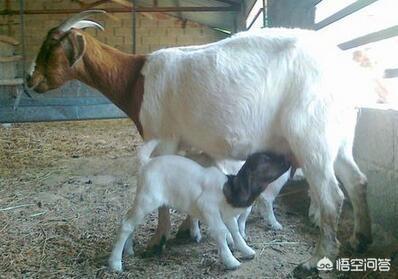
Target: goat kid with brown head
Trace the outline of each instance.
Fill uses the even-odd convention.
[[[106,13],[101,10],[88,10],[73,16],[57,27],[50,30],[40,49],[31,71],[27,76],[27,85],[37,93],[44,93],[52,89],[56,89],[71,80],[76,79],[100,91],[130,117],[135,123],[142,136],[142,128],[139,119],[139,113],[142,100],[144,79],[140,72],[147,58],[143,55],[130,55],[102,43],[80,29],[92,27],[101,30],[105,28],[95,21],[85,19],[96,14]]]

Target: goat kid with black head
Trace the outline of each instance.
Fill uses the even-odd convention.
[[[206,168],[191,160],[181,156],[173,155],[158,156],[149,158],[159,141],[151,140],[142,147],[138,155],[141,166],[138,178],[137,189],[134,204],[123,219],[118,239],[115,244],[109,262],[111,268],[118,271],[122,271],[122,254],[124,249],[128,254],[133,255],[132,239],[134,231],[144,220],[149,213],[161,206],[169,206],[202,220],[207,224],[209,233],[217,244],[221,260],[227,269],[237,269],[241,264],[232,254],[227,244],[229,235],[231,235],[235,246],[241,253],[243,258],[249,259],[254,257],[255,251],[247,245],[239,230],[237,219],[241,214],[246,214],[254,201],[269,184],[288,170],[290,166],[284,157],[268,153],[256,153],[250,156],[236,176],[227,177],[216,167]]]
[[[256,153],[251,155],[239,171],[237,175],[228,175],[228,180],[223,189],[224,194],[229,204],[235,207],[248,207],[252,205],[254,201],[266,188],[269,184],[271,182],[282,175],[281,169],[285,172],[289,169],[290,165],[284,156],[268,153]]]

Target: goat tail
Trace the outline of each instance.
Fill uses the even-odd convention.
[[[138,156],[140,164],[141,167],[147,164],[151,159],[151,155],[156,147],[158,146],[159,142],[159,140],[155,139],[153,139],[147,142],[142,145],[138,152]]]

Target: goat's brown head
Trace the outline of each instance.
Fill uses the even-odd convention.
[[[85,19],[91,15],[106,12],[101,10],[88,10],[75,15],[68,19],[59,26],[54,28],[49,31],[32,66],[31,72],[27,74],[27,85],[35,91],[39,93],[43,93],[52,89],[58,88],[66,82],[74,78],[73,71],[74,66],[79,62],[84,55],[86,48],[86,42],[83,34],[77,31],[77,29],[92,27],[103,30],[103,27],[98,23],[94,21]]]
[[[223,189],[225,197],[228,203],[235,207],[249,207],[259,195],[265,190],[268,185],[279,177],[290,168],[290,164],[286,157],[284,156],[266,152],[258,152],[260,153],[255,153],[248,157],[248,158],[236,176],[228,176],[228,180]]]

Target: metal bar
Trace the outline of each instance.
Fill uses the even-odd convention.
[[[398,68],[393,68],[391,69],[386,69],[384,72],[384,78],[397,78],[398,76]]]
[[[132,51],[134,55],[136,52],[136,11],[137,7],[136,4],[136,0],[133,0],[132,20]]]
[[[137,7],[135,12],[149,12],[147,13],[154,12],[223,12],[240,11],[240,6],[226,6],[224,7]],[[25,15],[29,14],[29,15],[52,14],[65,14],[78,13],[84,11],[81,9],[50,9],[48,10],[28,10],[24,11]],[[104,8],[104,10],[110,13],[131,13],[132,9],[120,7],[122,8]],[[0,15],[15,15],[19,14],[19,11],[13,10],[0,10]]]
[[[20,25],[21,49],[21,53],[23,57],[22,66],[22,80],[23,78],[22,90],[25,94],[27,97],[32,98],[30,94],[28,92],[25,87],[26,73],[26,50],[25,29],[25,19],[24,15],[25,9],[25,4],[24,0],[19,0],[19,9]],[[19,100],[18,103],[16,101],[16,105],[19,105]]]
[[[398,36],[398,25],[396,25],[391,27],[375,32],[362,36],[346,42],[342,43],[338,45],[341,49],[346,50],[352,48],[353,48],[364,45],[370,43],[375,42],[386,39],[396,36]]]
[[[262,1],[263,7],[263,28],[266,27],[266,15],[265,11],[266,7],[266,0],[264,0]]]
[[[359,0],[340,10],[328,17],[319,22],[314,25],[316,31],[323,28],[347,16],[365,7],[379,0]]]
[[[13,106],[13,110],[17,110],[18,107],[23,93],[23,88],[19,86],[17,86],[15,87],[16,93],[16,98]]]
[[[250,29],[259,16],[263,10],[263,8],[260,8],[251,22],[247,28],[248,29]]]

